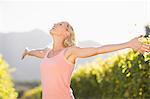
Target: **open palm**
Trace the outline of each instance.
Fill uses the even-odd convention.
[[[21,59],[23,60],[27,54],[29,50],[30,49],[26,48],[25,49],[22,55]]]
[[[130,48],[132,48],[134,50],[138,51],[143,54],[145,52],[150,52],[150,44],[144,44],[138,40],[140,38],[144,36],[142,35],[139,36],[134,38],[129,41]]]

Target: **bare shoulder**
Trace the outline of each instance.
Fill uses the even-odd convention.
[[[69,46],[65,52],[65,55],[66,59],[72,63],[73,64],[75,64],[77,57],[75,53],[74,54],[75,50],[79,47],[77,46],[70,46],[70,48]]]
[[[70,46],[69,48],[68,46],[67,52],[71,52],[70,53],[75,51],[81,48],[77,46]]]
[[[78,46],[72,46],[68,48],[70,49],[69,50],[75,51],[74,50],[80,49],[80,47]]]
[[[76,54],[75,54],[78,50],[79,49],[81,48],[77,46],[72,46],[68,47],[68,48],[66,52],[66,54],[71,55],[75,57]]]

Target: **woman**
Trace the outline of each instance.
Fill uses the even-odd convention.
[[[54,24],[53,28],[50,31],[50,33],[53,39],[53,47],[51,48],[36,49],[32,50],[25,49],[25,50],[22,56],[22,60],[26,55],[34,56],[42,59],[40,66],[41,73],[42,91],[42,99],[74,99],[74,96],[70,87],[71,74],[72,74],[76,61],[77,58],[85,58],[99,54],[107,53],[110,52],[118,50],[127,48],[131,48],[134,50],[138,51],[143,54],[145,52],[150,52],[150,45],[142,44],[142,43],[138,41],[138,38],[142,37],[142,35],[131,40],[130,41],[119,44],[112,44],[106,45],[99,47],[93,47],[81,48],[75,45],[75,35],[72,26],[67,22],[60,22],[55,24]]]

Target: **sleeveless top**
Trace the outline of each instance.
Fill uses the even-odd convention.
[[[42,91],[42,99],[75,99],[73,95],[73,92],[70,86],[71,76],[74,69],[74,64],[70,62],[65,58],[64,53],[67,48],[65,48],[62,50],[56,55],[49,58],[48,56],[49,50],[47,52],[42,60],[40,64],[41,79]]]

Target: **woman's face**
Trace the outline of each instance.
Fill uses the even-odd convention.
[[[69,28],[69,24],[66,22],[61,22],[54,24],[54,25],[50,31],[51,36],[52,35],[55,35],[67,37],[71,35],[70,34],[68,30]]]

